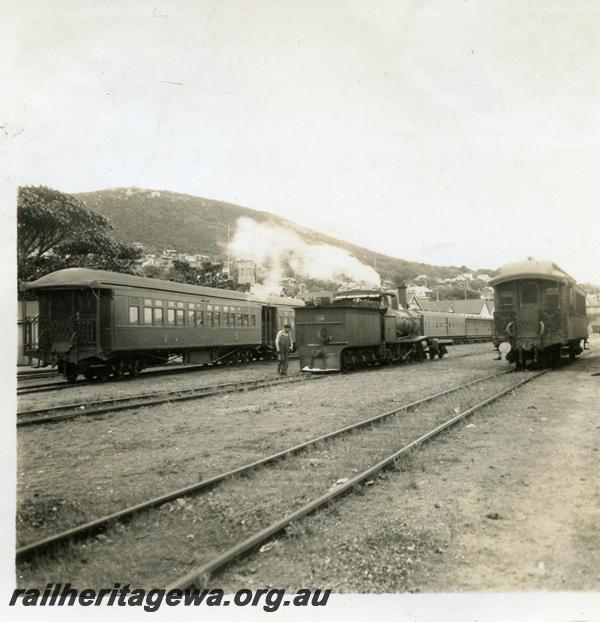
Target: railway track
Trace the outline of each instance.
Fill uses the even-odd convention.
[[[255,390],[269,387],[309,381],[301,376],[253,380],[212,385],[190,389],[181,389],[169,391],[156,392],[113,398],[53,406],[37,409],[30,409],[17,412],[17,427],[21,427],[58,422],[79,417],[98,415],[141,407],[181,401],[205,398],[221,394]]]
[[[374,465],[365,469],[340,485],[332,488],[326,493],[304,504],[294,511],[277,520],[214,556],[184,575],[173,580],[166,586],[166,590],[184,589],[196,586],[204,588],[214,574],[228,566],[231,562],[266,542],[291,524],[314,512],[327,506],[333,501],[341,497],[376,476],[382,471],[410,452],[441,434],[464,419],[525,384],[550,371],[542,370],[523,379],[453,416],[381,459]]]
[[[393,409],[340,428],[264,457],[248,464],[235,468],[182,488],[177,489],[110,514],[20,547],[16,553],[18,559],[30,559],[46,550],[55,548],[72,540],[90,536],[114,524],[146,510],[158,507],[168,502],[184,497],[204,492],[233,477],[246,474],[262,466],[276,463],[308,449],[316,447],[326,441],[384,422],[397,415],[470,387],[514,372],[509,370],[498,373],[490,374],[477,379],[402,405]],[[517,382],[507,389],[469,410],[469,414],[538,376],[547,372],[543,371]],[[456,422],[461,419],[455,416],[452,421]],[[345,485],[344,490],[349,489]]]
[[[60,377],[58,371],[54,370],[46,370],[42,371],[37,371],[21,372],[17,371],[17,380],[34,380],[51,377]]]
[[[63,381],[61,376],[56,372],[53,373],[49,372],[47,377],[55,377],[57,381],[34,385],[17,386],[17,396],[29,395],[39,393],[45,393],[80,388],[86,386],[97,386],[99,383],[91,381],[80,382],[73,384]],[[179,368],[152,370],[142,372],[141,376],[155,375],[159,376],[176,374],[201,370],[202,369],[210,369],[203,365],[198,366],[187,366]],[[447,357],[450,360],[458,358],[487,354],[487,352],[476,352],[474,353],[452,354]],[[119,379],[119,382],[134,380],[140,377],[127,377]],[[38,376],[38,373],[31,372],[25,376],[31,375],[35,375],[35,380],[44,376]],[[256,361],[254,363],[270,363],[273,361]],[[31,378],[17,378],[20,380],[25,379],[29,380]]]
[[[50,392],[71,388],[75,388],[76,386],[57,380],[56,382],[27,386],[17,386],[17,396]]]
[[[57,382],[17,387],[17,396],[57,391],[80,388],[86,386],[98,386],[101,382],[87,381],[83,381],[72,384],[62,380],[62,376],[57,376]],[[185,365],[187,366],[155,369],[152,368],[142,372],[139,376],[128,376],[120,378],[118,382],[122,382],[131,381],[150,376],[174,375],[184,373],[202,370],[207,370],[215,368],[216,366],[197,365]],[[253,364],[272,364],[274,360],[264,359],[266,360],[253,361]]]

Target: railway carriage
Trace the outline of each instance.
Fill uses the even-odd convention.
[[[124,373],[136,374],[147,366],[167,363],[171,356],[182,356],[185,363],[236,363],[273,356],[276,332],[286,323],[294,325],[294,307],[300,305],[298,301],[275,297],[263,300],[244,293],[82,268],[71,268],[52,273],[22,287],[34,292],[39,300],[39,317],[27,319],[26,352],[41,359],[42,363],[56,365],[69,381],[74,382],[79,373],[89,379],[96,377],[105,380],[111,375],[117,377]]]
[[[418,314],[422,317],[423,327],[423,333],[429,336],[452,339],[453,343],[461,343],[481,341],[491,341],[493,334],[493,320],[487,318],[471,317],[461,313],[457,313],[433,311],[419,311]]]
[[[507,350],[506,359],[520,368],[525,367],[527,363],[544,364],[558,361],[564,353],[572,358],[582,352],[582,343],[588,336],[585,293],[568,274],[553,262],[528,260],[504,265],[497,276],[489,282],[495,287],[495,310],[494,315],[495,331],[494,344],[499,348],[503,342]]]

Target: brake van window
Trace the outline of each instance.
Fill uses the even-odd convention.
[[[538,290],[537,283],[523,283],[521,286],[521,299],[522,303],[529,304],[533,304],[537,303],[537,298]]]

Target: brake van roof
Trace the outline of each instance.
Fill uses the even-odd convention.
[[[501,267],[497,276],[490,280],[490,285],[494,286],[504,282],[516,279],[523,279],[528,278],[553,280],[563,282],[569,282],[575,285],[575,280],[568,274],[553,262],[534,260],[530,259],[525,261],[509,263]]]
[[[121,287],[127,287],[149,289],[179,293],[217,297],[248,302],[259,302],[285,306],[304,306],[302,301],[294,299],[274,296],[266,296],[260,297],[243,292],[213,288],[144,277],[107,271],[84,268],[67,268],[50,273],[33,282],[23,284],[22,289],[32,291],[46,289],[81,287],[110,288]]]

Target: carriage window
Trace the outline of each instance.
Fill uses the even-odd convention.
[[[175,308],[175,302],[173,301],[168,301],[168,303],[167,303],[169,308]]]
[[[218,327],[220,327],[220,312],[216,311],[213,316],[213,326]]]
[[[223,322],[225,327],[229,327],[229,313],[223,313]]]
[[[153,324],[152,323],[152,308],[150,307],[145,307],[144,310],[144,324],[149,325]]]
[[[184,325],[184,310],[182,309],[177,309],[176,312],[176,324],[179,325]]]
[[[257,315],[253,314],[250,316],[251,322],[251,326],[254,327],[256,326],[256,316]]]
[[[523,283],[521,286],[521,299],[522,303],[526,304],[537,303],[537,298],[538,290],[537,283]]]
[[[248,327],[249,325],[249,316],[248,314],[244,314],[243,317],[243,326]]]
[[[167,325],[172,326],[176,325],[175,324],[175,310],[170,308],[167,311]]]
[[[191,310],[188,310],[188,322],[187,322],[189,326],[194,326],[195,324],[195,311]]]
[[[129,306],[129,324],[139,325],[139,307],[137,306]]]
[[[585,315],[586,313],[586,302],[585,297],[580,294],[576,293],[575,296],[575,308],[577,313],[580,314]]]
[[[154,322],[153,321],[154,325],[158,325],[162,326],[163,324],[163,309],[161,308],[154,308],[153,312],[154,316],[153,318]]]
[[[196,311],[196,326],[203,326],[204,322],[203,311],[199,310],[200,311]]]
[[[184,303],[182,302],[177,302],[177,308],[179,309],[183,309],[184,307]]]
[[[243,325],[242,318],[243,318],[242,314],[238,314],[237,317],[237,325],[240,327],[244,326]]]
[[[213,324],[213,312],[211,311],[207,311],[206,314],[206,320],[207,326],[211,327]]]

